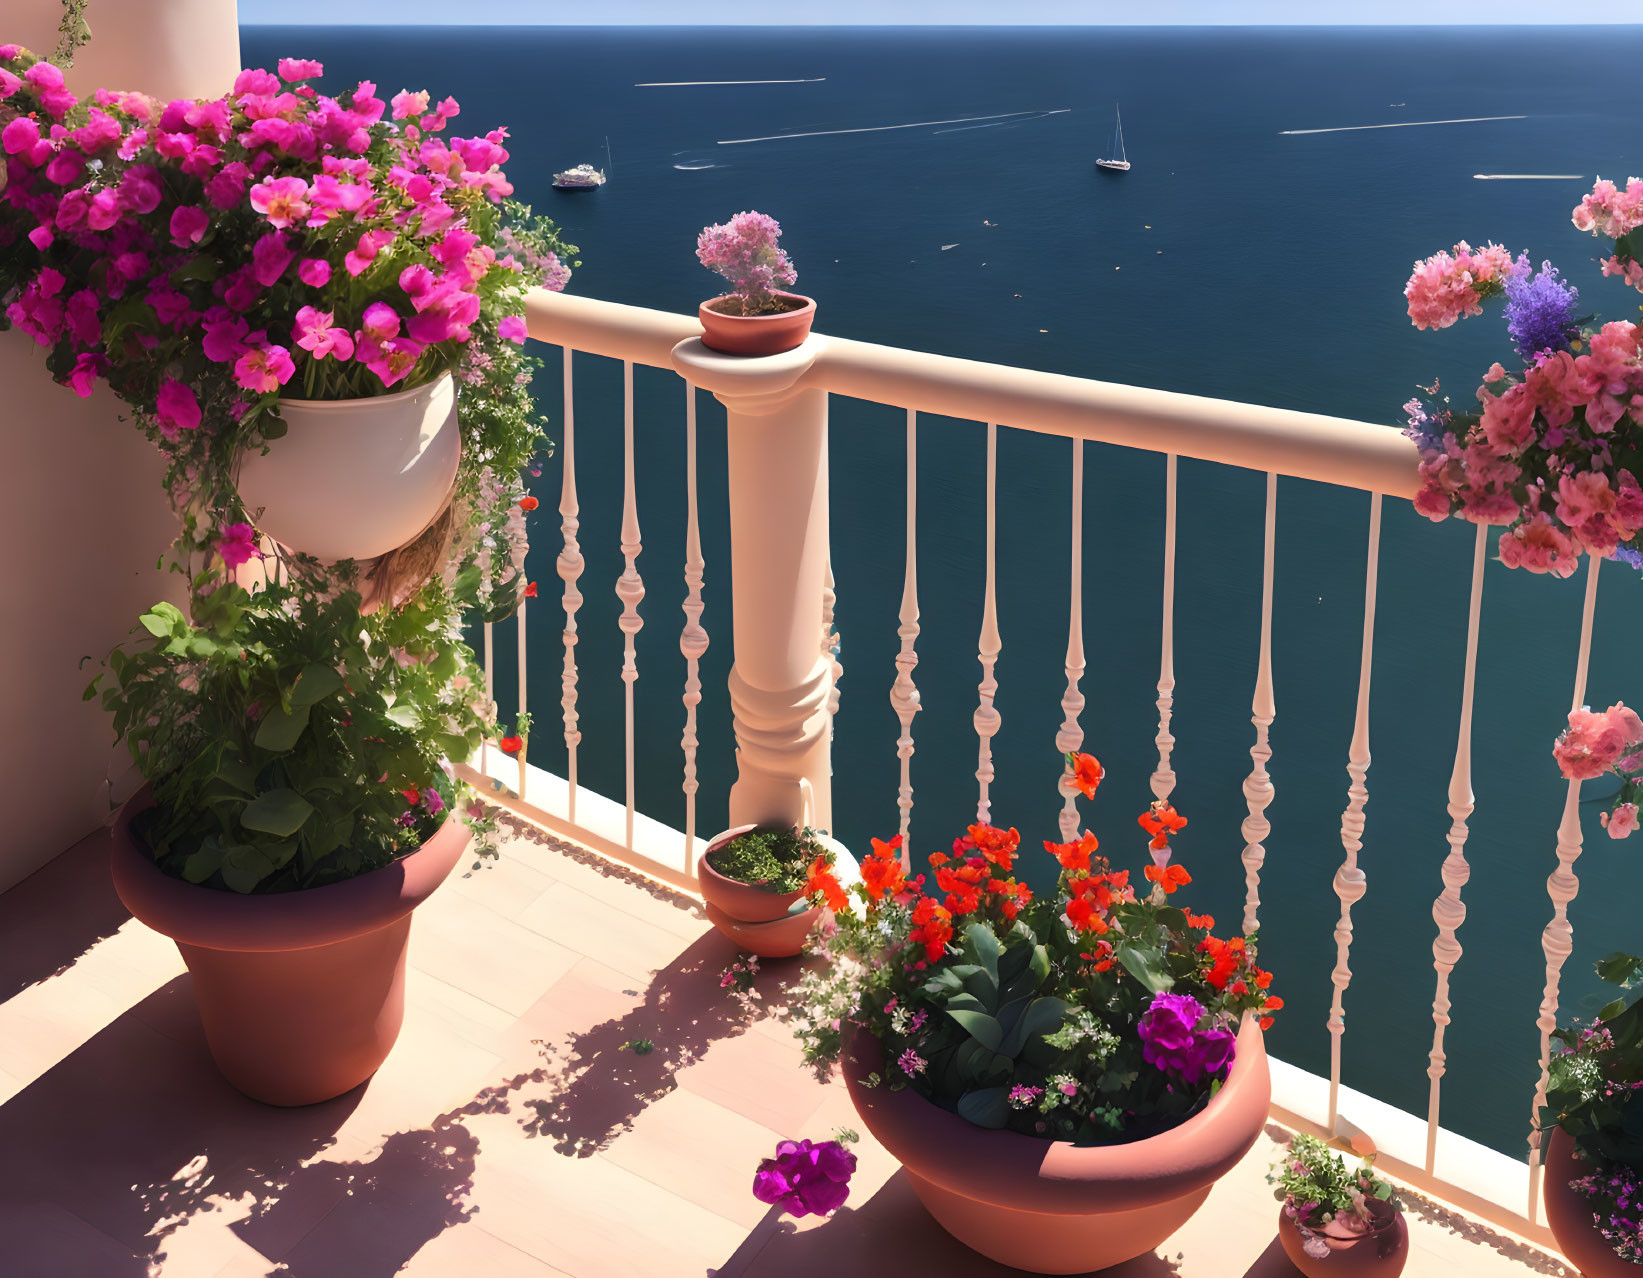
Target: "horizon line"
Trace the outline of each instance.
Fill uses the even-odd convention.
[[[836,30],[993,30],[1004,29],[1085,30],[1115,29],[1169,31],[1212,30],[1434,30],[1477,31],[1477,23],[1443,21],[1381,23],[1357,21],[1299,23],[1249,21],[1239,22],[1148,23],[1124,21],[1085,23],[1019,21],[979,23],[854,22],[846,23],[790,22],[759,23],[702,21],[693,23],[509,21],[441,22],[411,19],[377,22],[339,21],[318,18],[288,22],[241,21],[238,27],[274,29],[325,27],[370,29],[409,27],[456,30],[491,27],[519,27],[592,30],[655,29],[678,30],[707,29],[756,30],[785,29]],[[1637,23],[1602,21],[1534,20],[1509,23],[1509,28],[1612,28],[1626,30],[1643,30]]]

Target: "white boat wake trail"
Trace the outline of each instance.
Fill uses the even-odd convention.
[[[648,82],[636,83],[634,87],[687,87],[753,85],[788,84],[815,83],[824,82],[826,77],[805,79],[737,80],[680,82]]]
[[[1067,113],[1072,108],[1062,108],[1045,111],[1029,111],[1006,113],[999,115],[960,118],[889,125],[803,132],[738,139],[719,140],[717,145],[729,145],[788,140],[809,137],[865,133],[937,126],[951,124],[966,124],[978,121],[1002,121]]]
[[[1395,128],[1525,119],[1527,115],[1506,115],[1493,117],[1478,117],[1431,121],[1399,122],[1357,126],[1344,126],[1328,128],[1302,129],[1279,131],[1279,136],[1285,136]]]

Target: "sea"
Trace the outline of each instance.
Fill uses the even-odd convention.
[[[1568,214],[1595,178],[1643,174],[1643,119],[1616,94],[1643,62],[1643,28],[1454,28],[245,28],[246,64],[318,57],[335,88],[363,79],[459,99],[458,130],[510,129],[510,179],[581,251],[572,292],[684,313],[720,288],[693,256],[698,228],[749,208],[777,217],[822,332],[980,360],[1383,423],[1395,430],[1411,392],[1436,380],[1464,408],[1488,364],[1511,354],[1498,311],[1434,334],[1411,328],[1400,292],[1413,261],[1461,240],[1498,242],[1559,266],[1593,314],[1636,318],[1639,294],[1598,275],[1599,242],[1573,229]],[[1485,571],[1461,956],[1452,976],[1443,1125],[1522,1158],[1536,1080],[1550,874],[1565,791],[1549,750],[1571,704],[1583,585],[1490,565]],[[1363,898],[1355,908],[1343,1081],[1424,1116],[1433,1030],[1433,902],[1444,887],[1474,528],[1388,500],[1380,555]],[[1278,484],[1270,831],[1261,881],[1261,956],[1286,1004],[1268,1038],[1275,1055],[1327,1075],[1345,772],[1357,694],[1369,497],[1353,490],[1283,478]],[[1175,669],[1175,802],[1191,823],[1176,842],[1192,906],[1237,932],[1244,898],[1243,835],[1261,604],[1263,475],[1181,461]],[[1164,481],[1161,456],[1088,445],[1084,532],[1085,740],[1108,770],[1084,817],[1116,864],[1140,868],[1155,749]],[[834,748],[834,832],[853,848],[897,830],[898,724],[891,703],[903,561],[905,413],[836,397],[831,405],[832,545],[843,674]],[[1033,848],[1056,835],[1058,752],[1068,614],[1070,447],[1065,440],[1001,429],[998,441],[999,729],[991,812]],[[977,653],[984,589],[985,426],[930,417],[919,425],[919,690],[911,835],[915,856],[942,848],[975,816]],[[684,395],[673,373],[638,368],[636,437],[644,627],[637,639],[638,806],[682,826]],[[620,364],[583,355],[575,363],[581,533],[580,777],[599,793],[623,795]],[[702,669],[699,832],[722,828],[735,757],[724,682],[731,658],[723,409],[700,395],[700,491],[708,650]],[[1590,1014],[1605,1000],[1591,965],[1608,952],[1642,946],[1643,841],[1612,842],[1597,823],[1613,785],[1588,783],[1571,956],[1562,975],[1560,1018]],[[558,457],[542,461],[529,571],[542,585],[530,614],[531,762],[559,772]],[[1588,701],[1643,701],[1643,582],[1614,563],[1601,572]],[[610,172],[595,192],[555,192],[551,173],[584,161]],[[1120,107],[1131,172],[1097,173]],[[535,386],[555,429],[562,397],[557,350]],[[496,662],[506,720],[515,679],[510,630]],[[1040,890],[1054,885],[1051,859],[1029,852],[1025,876]]]

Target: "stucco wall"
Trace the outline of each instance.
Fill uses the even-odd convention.
[[[7,548],[0,572],[0,791],[6,795],[6,835],[0,842],[0,890],[9,887],[79,839],[107,815],[106,778],[122,770],[122,753],[114,750],[107,718],[95,704],[82,704],[81,693],[98,660],[127,633],[141,608],[178,592],[179,580],[154,568],[174,529],[160,487],[162,460],[129,423],[118,420],[120,404],[104,390],[83,401],[51,381],[32,342],[16,332],[0,335],[0,544]],[[225,92],[240,64],[235,0],[94,0],[89,9],[93,38],[68,76],[78,92],[99,86],[137,89],[163,96],[200,96]],[[6,0],[0,7],[0,40],[47,53],[56,43],[59,0]]]

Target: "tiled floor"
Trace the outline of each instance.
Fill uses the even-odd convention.
[[[866,1140],[850,1202],[831,1222],[773,1217],[749,1193],[753,1169],[782,1136],[825,1137],[854,1116],[842,1086],[812,1080],[785,1029],[768,1014],[793,966],[768,965],[752,1007],[719,988],[719,974],[735,953],[706,923],[694,902],[536,831],[516,826],[498,863],[453,878],[416,915],[406,1023],[398,1049],[371,1083],[331,1103],[297,1111],[271,1109],[242,1098],[217,1077],[205,1050],[180,960],[170,944],[129,919],[109,887],[102,836],[86,840],[0,901],[0,1278],[382,1278],[395,1273],[462,1278],[707,1278],[1013,1274],[963,1250],[927,1218],[887,1155]],[[1262,1174],[1284,1132],[1276,1127],[1166,1247],[1109,1273],[1115,1278],[1295,1278],[1274,1240],[1275,1208]],[[1566,1272],[1555,1258],[1434,1203],[1411,1201],[1412,1278],[1489,1278]],[[626,1044],[648,1037],[656,1051],[636,1056]]]

